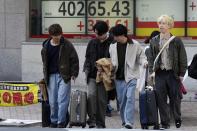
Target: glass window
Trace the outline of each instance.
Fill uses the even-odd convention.
[[[92,26],[95,24],[97,20],[102,20],[106,21],[109,25],[111,27],[121,23],[128,27],[129,31],[129,34],[133,34],[133,0],[30,0],[30,36],[33,38],[46,37],[48,33],[48,28],[52,23],[58,23],[62,26],[64,35],[71,38],[81,37],[82,36],[87,37],[88,35],[93,36]]]

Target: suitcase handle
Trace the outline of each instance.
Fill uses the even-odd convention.
[[[76,117],[77,121],[80,121],[80,93],[81,92],[77,91],[78,94],[77,99],[77,104],[75,112],[76,112],[76,115],[77,119]]]
[[[76,107],[76,116],[77,118],[76,117],[77,121],[80,121],[80,103],[78,103]]]

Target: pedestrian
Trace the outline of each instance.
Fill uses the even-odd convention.
[[[160,32],[156,30],[154,30],[151,34],[144,42],[145,44],[149,44],[145,47],[145,51],[144,51],[147,58],[148,63],[150,60],[150,40],[156,36],[160,34]],[[148,86],[154,86],[154,81],[150,76],[149,78],[149,73],[147,74],[148,76],[146,81]]]
[[[49,99],[50,111],[51,112],[50,116],[51,122],[50,127],[54,128],[56,127],[61,128],[65,127],[66,119],[67,121],[66,115],[68,108],[70,99],[71,87],[71,79],[75,80],[78,75],[79,71],[79,62],[77,53],[74,47],[71,42],[70,42],[65,38],[63,37],[62,32],[62,27],[58,24],[52,24],[49,28],[48,30],[49,34],[49,38],[43,42],[43,47],[41,51],[43,66],[44,79],[47,86],[48,95]]]
[[[110,50],[109,48],[111,60],[114,67],[115,73],[115,84],[117,95],[118,100],[120,108],[120,114],[122,122],[122,124],[125,128],[132,129],[134,125],[135,99],[135,92],[137,80],[139,77],[140,73],[139,68],[141,64],[145,67],[146,67],[148,63],[147,62],[146,57],[142,48],[139,43],[135,40],[128,37],[128,32],[127,28],[123,25],[122,24],[118,24],[113,28],[112,32],[116,43],[110,45]]]
[[[160,32],[156,30],[154,30],[151,34],[144,42],[145,44],[149,44],[145,47],[145,53],[147,57],[148,62],[150,58],[149,59],[150,54],[149,56],[150,52],[150,47],[149,43],[150,45],[150,40],[156,36],[160,34]]]
[[[189,64],[188,70],[188,74],[191,78],[196,79],[197,79],[197,55],[196,53],[193,57],[193,58],[190,65]]]
[[[175,124],[178,129],[179,127],[180,129],[182,120],[181,119],[181,101],[182,95],[180,89],[180,81],[182,81],[186,71],[187,67],[187,57],[184,45],[180,38],[176,37],[173,37],[171,33],[170,34],[170,29],[172,29],[174,25],[174,22],[172,18],[167,15],[162,15],[158,18],[157,23],[160,31],[159,35],[150,40],[150,51],[149,70],[153,78],[155,75],[155,83],[158,105],[160,114],[161,122],[161,128],[167,129],[170,128],[170,115],[169,111],[171,108],[171,110],[173,114],[173,116],[175,120]],[[167,95],[169,98],[170,104],[170,109],[167,102]]]
[[[107,102],[107,93],[104,87],[103,82],[97,83],[96,82],[97,71],[99,71],[95,65],[96,65],[96,61],[102,58],[109,58],[109,47],[112,41],[111,37],[108,36],[108,32],[109,28],[106,22],[102,21],[98,21],[93,27],[94,33],[96,34],[96,38],[93,39],[89,41],[86,51],[84,67],[84,71],[86,75],[88,88],[87,87],[88,93],[88,114],[89,118],[88,120],[89,128],[95,128],[93,127],[101,128],[105,128],[105,117]]]

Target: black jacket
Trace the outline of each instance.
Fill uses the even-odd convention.
[[[197,54],[195,54],[189,67],[188,68],[188,75],[191,77],[195,79],[197,79]]]
[[[90,40],[90,42],[88,44],[86,51],[85,60],[83,68],[83,70],[86,74],[87,78],[87,83],[89,78],[96,78],[96,75],[97,69],[95,65],[95,63],[98,59],[103,58],[108,58],[110,57],[109,52],[109,47],[113,40],[112,38],[108,38],[104,43],[101,43],[98,39],[94,39]],[[102,45],[102,49],[101,47],[101,44],[103,44],[105,45]]]
[[[79,61],[77,53],[74,47],[71,42],[70,42],[62,37],[61,36],[60,43],[59,58],[59,62],[58,64],[59,68],[59,72],[63,79],[66,84],[71,78],[71,76],[73,76],[77,77],[79,72]],[[47,52],[48,44],[50,44],[51,37],[43,42],[43,47],[41,51],[43,66],[44,79],[46,83],[47,85],[49,80],[48,67],[48,61]]]

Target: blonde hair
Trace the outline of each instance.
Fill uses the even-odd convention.
[[[169,28],[173,28],[174,26],[174,22],[173,18],[167,15],[162,15],[157,19],[157,23],[158,25],[161,21],[165,21],[169,27]]]

